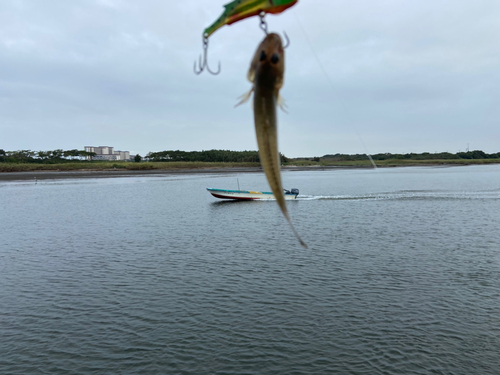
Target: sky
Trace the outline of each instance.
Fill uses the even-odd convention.
[[[110,146],[144,156],[149,152],[172,150],[200,151],[214,149],[257,150],[251,104],[235,107],[239,96],[251,88],[246,76],[250,61],[264,35],[256,16],[219,29],[210,38],[208,58],[214,70],[220,60],[223,71],[218,76],[193,74],[193,64],[202,51],[202,31],[218,18],[228,0],[1,0],[0,8],[0,150],[82,149],[86,146]],[[288,106],[288,113],[279,113],[279,148],[286,157],[308,157],[339,153],[365,153],[454,152],[479,149],[489,153],[500,151],[500,0],[300,0],[295,6],[279,15],[267,15],[269,31],[287,34],[291,42],[286,51],[285,84],[281,92]]]

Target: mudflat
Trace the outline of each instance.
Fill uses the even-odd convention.
[[[33,180],[56,179],[102,178],[132,177],[145,176],[160,176],[186,174],[219,174],[242,173],[263,173],[262,167],[229,167],[227,168],[199,168],[177,169],[132,170],[121,169],[105,170],[83,170],[61,171],[34,171],[12,172],[0,172],[0,181]],[[282,167],[282,171],[332,170],[337,169],[343,169],[358,168],[360,167],[330,166],[288,166]]]

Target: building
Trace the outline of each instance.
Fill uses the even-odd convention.
[[[85,146],[85,151],[92,152],[97,155],[93,157],[88,157],[88,159],[97,160],[121,160],[121,161],[130,159],[130,155],[129,151],[113,151],[114,147],[104,146],[95,147],[93,146]]]

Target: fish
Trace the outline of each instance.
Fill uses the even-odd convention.
[[[255,128],[261,164],[264,170],[269,185],[284,216],[288,222],[294,234],[304,248],[308,248],[306,244],[301,238],[294,227],[287,209],[281,177],[281,162],[278,147],[278,134],[277,107],[284,109],[285,104],[280,95],[280,91],[284,83],[285,61],[284,47],[280,36],[275,33],[268,33],[258,47],[251,62],[247,77],[253,85],[250,91],[242,96],[237,106],[249,100],[253,92],[253,107]]]

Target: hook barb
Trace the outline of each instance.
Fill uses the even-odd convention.
[[[285,31],[283,31],[283,33],[286,43],[283,47],[285,49],[289,47],[290,45],[290,40],[287,35]]]
[[[202,58],[200,54],[198,65],[199,67],[198,71],[197,68],[197,63],[196,59],[194,63],[194,67],[193,69],[195,74],[199,75],[200,74],[203,72],[204,68],[202,64]]]

